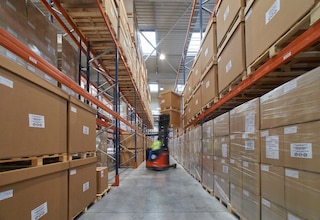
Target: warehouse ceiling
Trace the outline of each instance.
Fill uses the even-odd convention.
[[[158,96],[161,90],[173,90],[177,91],[179,85],[184,85],[188,74],[194,59],[194,55],[187,56],[183,63],[182,56],[187,49],[191,39],[192,33],[200,33],[200,30],[205,31],[208,22],[211,16],[216,0],[127,0],[122,0],[133,5],[134,15],[136,23],[136,36],[140,36],[140,40],[144,38],[142,34],[146,31],[154,31],[156,36],[155,49],[155,54],[145,54],[144,57],[148,73],[147,79],[149,84],[158,84],[158,90],[155,92],[151,92],[151,109],[154,114],[159,114]],[[41,0],[31,0],[45,15],[49,14],[41,2]],[[161,52],[167,57],[163,60],[158,59]],[[93,74],[91,78],[94,80],[98,77]],[[61,28],[60,33],[66,34]],[[201,3],[202,1],[202,10],[199,10]],[[145,47],[139,43],[140,47]],[[112,90],[109,94],[112,96]],[[190,23],[190,30],[188,28]]]

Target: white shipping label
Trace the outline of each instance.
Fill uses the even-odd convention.
[[[165,103],[165,99],[162,99],[160,103],[162,104]]]
[[[101,178],[105,177],[104,176],[104,171],[102,170],[100,174]]]
[[[261,165],[261,171],[269,172],[269,165]]]
[[[249,167],[249,163],[245,161],[243,161],[243,167]]]
[[[77,113],[77,108],[73,107],[71,107],[71,112]]]
[[[265,24],[267,25],[280,10],[280,0],[276,0],[266,13],[265,16]]]
[[[284,130],[284,134],[293,134],[297,133],[297,126],[291,126],[289,127],[285,127]]]
[[[37,220],[44,216],[44,215],[48,213],[48,207],[47,202],[46,202],[42,204],[36,208],[31,211],[31,220]]]
[[[262,204],[270,208],[271,207],[271,203],[267,200],[263,198],[262,199]]]
[[[70,176],[71,175],[75,175],[77,172],[77,170],[75,169],[73,169],[69,171]]]
[[[85,126],[83,126],[83,134],[88,135],[89,135],[89,127]]]
[[[228,145],[226,144],[222,144],[222,157],[227,157],[228,155],[227,156],[228,150]]]
[[[287,93],[296,88],[297,88],[297,80],[293,80],[289,82],[284,85],[284,93]]]
[[[285,176],[294,178],[298,179],[299,177],[299,171],[295,170],[287,169],[285,169]]]
[[[279,159],[279,136],[267,136],[266,139],[266,158],[273,159]]]
[[[0,76],[0,84],[1,84],[10,88],[13,88],[13,83],[14,85],[13,81],[6,78],[2,76]]]
[[[234,184],[230,184],[230,188],[234,190],[235,189],[235,185]]]
[[[232,67],[232,62],[230,59],[225,68],[226,69],[226,73],[228,73]]]
[[[248,197],[250,195],[248,191],[247,190],[243,190],[243,195],[247,196]]]
[[[228,170],[229,172],[229,167],[225,165],[223,165],[222,168],[223,173],[229,173]]]
[[[288,211],[287,218],[289,220],[301,220],[301,219],[297,217],[289,212]]]
[[[269,130],[264,130],[266,131],[261,131],[260,135],[262,136],[260,137],[264,137],[269,136]]]
[[[312,143],[294,143],[290,144],[290,157],[299,158],[312,159]]]
[[[242,139],[247,139],[249,137],[248,133],[242,133]]]
[[[205,58],[207,56],[208,52],[208,48],[206,48],[205,53]]]
[[[229,5],[228,5],[224,13],[224,20],[225,22],[229,14],[230,10],[230,9]]]
[[[245,150],[251,151],[255,150],[255,145],[254,140],[246,140],[245,143]]]
[[[225,142],[225,138],[223,136],[221,139],[221,142]]]
[[[13,190],[5,190],[7,191],[0,192],[0,201],[10,198],[14,197],[13,196]]]
[[[205,88],[208,89],[210,85],[210,81],[208,80],[205,85]]]
[[[230,135],[230,139],[233,140],[235,139],[235,135]]]
[[[246,115],[245,127],[245,131],[251,133],[253,133],[255,130],[255,113],[250,113]]]
[[[30,114],[28,115],[29,117],[29,127],[38,128],[45,128],[45,117],[42,115]]]
[[[85,182],[83,185],[83,192],[87,191],[89,188],[89,182]]]
[[[234,159],[230,159],[230,163],[233,164],[235,164],[235,160]]]

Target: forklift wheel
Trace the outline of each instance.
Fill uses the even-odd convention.
[[[173,168],[176,169],[177,168],[177,164],[174,164]]]

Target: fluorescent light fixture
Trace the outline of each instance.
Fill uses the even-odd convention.
[[[161,87],[160,90],[161,91],[163,91],[165,89]]]
[[[149,84],[150,92],[158,92],[159,88],[159,85],[155,83],[151,83]]]
[[[166,58],[164,54],[162,52],[159,57],[160,60],[164,60]]]

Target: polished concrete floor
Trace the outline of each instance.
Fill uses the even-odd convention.
[[[83,220],[103,220],[107,219],[122,220],[204,220],[210,219],[225,220],[238,219],[227,211],[226,207],[219,203],[219,201],[202,188],[201,184],[187,173],[179,164],[176,169],[171,169],[164,171],[155,171],[146,169],[144,163],[136,169],[121,169],[120,178],[120,186],[112,188],[109,193],[105,195],[102,199],[90,207],[87,212],[82,214],[78,219]],[[175,162],[172,159],[171,163]]]

